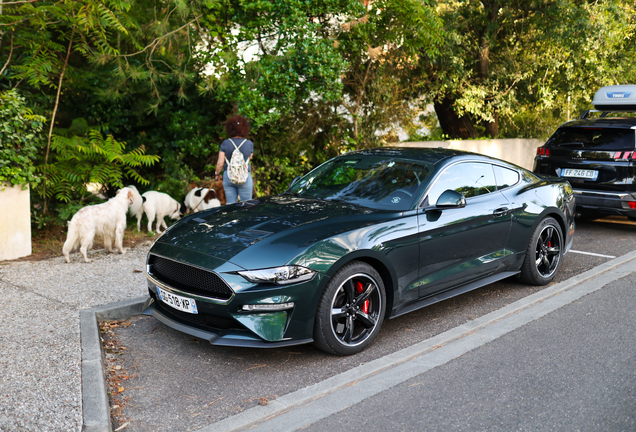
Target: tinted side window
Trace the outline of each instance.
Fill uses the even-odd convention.
[[[502,167],[497,165],[493,165],[494,170],[498,189],[502,189],[515,185],[519,180],[519,175],[517,171]]]
[[[604,128],[596,127],[560,127],[546,143],[546,146],[554,148],[558,147],[565,149],[580,149],[619,150],[628,148],[633,149],[635,145],[635,131],[630,129]]]
[[[454,190],[462,194],[467,198],[485,194],[492,192],[496,190],[496,183],[493,171],[492,164],[471,162],[469,163],[460,163],[447,168],[436,180],[429,191],[428,196],[428,201],[429,205],[435,205],[440,195],[445,191],[449,189]]]

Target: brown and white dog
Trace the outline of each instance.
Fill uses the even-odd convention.
[[[196,187],[189,191],[184,200],[185,205],[188,212],[196,212],[219,206],[221,205],[221,201],[217,197],[216,191],[212,189],[200,187]]]
[[[139,232],[142,213],[145,213],[148,220],[148,232],[152,231],[152,225],[156,217],[156,231],[161,234],[161,227],[168,228],[163,217],[168,216],[172,219],[179,219],[181,216],[180,210],[181,204],[166,193],[155,191],[148,191],[142,194],[143,200],[143,205],[137,211],[137,227]]]
[[[85,262],[92,262],[87,257],[87,251],[92,247],[95,236],[102,237],[107,252],[113,252],[112,241],[115,240],[115,248],[124,255],[123,238],[126,222],[126,214],[129,207],[134,201],[134,196],[131,188],[122,188],[117,192],[116,196],[104,203],[85,207],[79,210],[72,218],[68,227],[67,238],[63,246],[63,253],[66,263],[70,262],[69,254],[73,251],[79,249],[84,258]]]

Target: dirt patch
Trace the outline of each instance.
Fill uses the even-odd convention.
[[[109,400],[111,421],[114,430],[118,431],[126,428],[130,423],[130,418],[125,416],[123,411],[131,398],[124,393],[129,389],[127,383],[129,379],[137,377],[136,365],[131,372],[127,370],[122,357],[127,348],[121,345],[114,331],[119,328],[127,328],[135,320],[141,317],[122,320],[104,321],[99,322],[100,333],[102,348],[104,355],[104,367],[106,374],[107,391]]]
[[[32,251],[31,255],[19,258],[13,261],[39,261],[62,256],[62,248],[66,238],[67,231],[65,227],[56,226],[45,229],[32,231]],[[124,234],[124,248],[132,248],[143,243],[154,240],[157,236],[157,234],[144,231],[138,232],[135,227],[127,227]],[[100,240],[96,239],[92,249],[95,250],[105,248]]]

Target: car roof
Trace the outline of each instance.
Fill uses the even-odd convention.
[[[587,119],[579,119],[570,121],[563,124],[559,127],[592,127],[615,128],[629,129],[636,125],[636,117],[601,117],[603,118]]]
[[[426,162],[433,165],[437,165],[446,161],[451,158],[462,156],[469,156],[487,159],[492,159],[480,154],[459,150],[444,148],[399,147],[378,147],[380,148],[365,149],[347,153],[343,156],[361,155],[378,156],[388,156],[398,158],[408,159]]]

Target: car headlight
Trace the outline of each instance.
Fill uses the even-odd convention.
[[[284,266],[280,267],[256,270],[244,271],[237,272],[244,278],[253,283],[273,283],[283,285],[297,283],[307,281],[313,278],[316,272],[307,268],[298,266]]]

